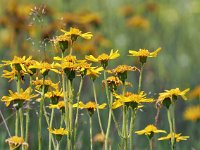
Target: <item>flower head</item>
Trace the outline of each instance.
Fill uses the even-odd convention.
[[[45,93],[45,97],[48,98],[50,98],[52,103],[53,104],[57,104],[59,100],[59,99],[64,97],[63,91],[61,89],[60,92],[57,88],[56,90],[53,90],[50,92]]]
[[[190,121],[196,122],[196,121],[200,120],[200,107],[198,104],[197,106],[193,106],[187,107],[183,115],[184,119]]]
[[[139,135],[143,135],[143,134],[147,136],[151,139],[153,137],[154,133],[166,133],[166,131],[162,130],[158,130],[154,125],[150,124],[151,125],[147,125],[145,128],[145,129],[138,131],[134,132]]]
[[[110,73],[113,73],[118,76],[120,80],[124,83],[127,78],[127,72],[130,71],[134,71],[139,70],[137,68],[133,66],[124,65],[120,65],[118,66],[114,69],[111,70]]]
[[[170,132],[167,136],[159,138],[158,140],[170,140],[172,137],[173,135],[175,139],[177,141],[175,142],[180,142],[182,140],[186,140],[190,137],[188,136],[181,136],[181,133],[179,134],[174,133],[170,134]]]
[[[90,115],[92,115],[97,108],[100,109],[104,109],[106,107],[106,103],[100,104],[102,105],[97,104],[94,102],[89,101],[89,103],[88,101],[85,105],[83,102],[78,102],[80,103],[73,104],[73,107],[79,107],[81,109],[87,109]]]
[[[11,137],[7,139],[6,138],[6,143],[10,144],[9,145],[10,150],[14,150],[18,148],[23,145],[24,146],[27,148],[28,148],[28,144],[26,143],[22,137],[14,136]]]
[[[129,107],[132,107],[134,109],[139,108],[141,107],[141,103],[148,103],[153,102],[153,99],[151,98],[146,98],[146,95],[143,91],[138,94],[136,94],[129,92],[128,92],[124,95],[122,95],[114,94],[115,98],[116,96],[116,100],[114,103],[113,101],[112,108],[115,109],[121,106],[125,105]]]
[[[87,74],[87,70],[91,67],[91,64],[87,63],[86,60],[80,60],[77,64],[77,69],[80,74],[82,77],[86,75]]]
[[[48,127],[49,132],[54,135],[56,136],[56,140],[59,141],[62,139],[62,136],[67,135],[68,135],[69,131],[63,128],[56,129],[54,128],[55,129],[49,128]]]
[[[12,103],[13,103],[13,106],[17,108],[17,109],[21,107],[22,107],[23,103],[26,101],[28,101],[32,99],[33,98],[37,97],[37,95],[31,94],[31,88],[27,88],[24,92],[22,88],[19,93],[17,92],[11,92],[13,91],[9,90],[9,96],[3,96],[1,100],[1,101],[5,102],[5,103],[7,107]]]
[[[129,50],[130,57],[131,56],[135,56],[140,58],[140,62],[142,63],[146,63],[147,57],[156,57],[158,53],[161,49],[162,48],[159,48],[157,49],[153,52],[149,52],[149,50],[145,49],[139,49],[139,51],[131,50]]]
[[[72,42],[76,41],[76,40],[79,36],[85,39],[91,39],[93,35],[92,34],[91,32],[82,33],[82,31],[78,30],[80,29],[74,28],[71,27],[69,31],[61,30],[63,33],[71,38]]]
[[[85,59],[93,62],[100,62],[104,69],[107,67],[108,63],[109,60],[114,59],[115,59],[121,55],[117,52],[119,51],[117,49],[116,52],[112,52],[114,51],[112,49],[109,55],[104,53],[100,55],[96,58],[92,55],[86,56]]]
[[[94,81],[98,76],[99,78],[100,72],[101,71],[103,71],[103,67],[97,67],[99,68],[95,67],[91,67],[87,69],[87,74],[85,75],[87,75]]]
[[[69,45],[71,42],[71,40],[69,36],[65,34],[57,36],[55,38],[50,41],[54,42],[55,47],[56,46],[59,45],[59,46],[62,51],[62,52],[66,52],[65,51],[69,46]]]
[[[189,88],[186,89],[182,91],[181,92],[179,88],[174,88],[176,89],[166,90],[164,91],[166,92],[160,93],[158,98],[157,103],[161,103],[168,108],[169,108],[170,104],[171,104],[172,100],[176,100],[178,96],[180,96],[185,100],[188,98],[185,96],[186,94],[189,90]]]
[[[63,112],[64,114],[65,109],[65,105],[64,101],[60,101],[56,104],[50,104],[49,107],[51,109],[60,109],[62,113]]]
[[[150,25],[149,22],[149,20],[148,20],[142,16],[135,16],[131,17],[131,18],[127,20],[127,26],[130,27],[135,27],[144,29],[148,29]]]
[[[113,92],[117,90],[117,86],[118,86],[123,83],[121,81],[118,77],[114,76],[111,76],[109,77],[105,80],[102,81],[103,85],[104,85],[106,81],[110,91]]]
[[[189,94],[189,98],[191,99],[200,98],[200,85],[198,86],[196,86]]]

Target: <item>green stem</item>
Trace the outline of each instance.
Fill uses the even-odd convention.
[[[41,95],[40,106],[39,118],[38,125],[38,142],[39,146],[38,144],[39,148],[37,149],[42,150],[42,117],[43,113],[42,109],[43,111],[44,99],[44,93],[45,87],[44,83],[45,81],[45,77],[43,77],[42,91]]]
[[[8,127],[5,119],[1,110],[0,108],[0,114],[4,123],[5,126],[8,133],[9,137],[11,137],[11,135]]]
[[[61,128],[64,120],[64,113],[61,112],[60,124],[60,128]]]
[[[59,150],[60,144],[61,143],[57,141],[57,143],[56,150]]]
[[[133,136],[134,124],[136,116],[136,111],[138,110],[134,110],[132,107],[131,110],[131,115],[130,128],[129,137],[130,135],[130,150],[132,150],[132,146]]]
[[[76,138],[77,134],[76,136],[77,132],[78,124],[79,110],[79,105],[77,105],[76,114],[75,122],[74,133],[74,150],[76,150]],[[78,92],[77,95],[77,104],[78,104],[80,100],[80,96],[83,84],[83,77],[81,77],[81,79]]]
[[[54,109],[52,109],[51,114],[50,122],[49,127],[51,130],[53,121],[54,113]],[[49,150],[51,150],[51,139],[53,138],[51,133],[49,131]]]
[[[141,66],[139,79],[138,92],[139,94],[141,90],[142,78],[143,71],[144,65],[145,64],[141,63]]]
[[[16,110],[16,114],[15,127],[15,135],[18,136],[18,129],[19,119],[18,114],[18,110]]]
[[[111,111],[113,120],[115,124],[116,130],[117,128],[118,134],[121,138],[122,136],[122,132],[121,134],[120,128],[118,124],[115,116],[113,112],[114,111]]]
[[[104,78],[105,84],[106,96],[109,103],[109,94],[108,85],[106,81],[107,77],[106,76],[106,70],[104,70]]]
[[[149,142],[149,146],[150,150],[153,150],[153,146],[151,145],[153,145],[152,142],[152,138],[148,138]]]
[[[90,115],[89,114],[90,118],[90,150],[93,150],[93,146],[92,133],[92,116]]]
[[[21,137],[24,138],[24,134],[23,121],[23,113],[22,108],[19,109],[19,113],[20,117],[19,115],[20,119],[20,125],[21,133]]]
[[[168,121],[170,129],[171,141],[171,150],[174,150],[174,135],[172,121],[170,112],[170,108],[168,108],[167,111]]]
[[[29,115],[30,109],[30,103],[28,100],[27,104],[27,108],[26,117],[26,125],[25,138],[25,142],[27,142],[28,144],[29,131],[30,117],[30,113]],[[32,90],[32,76],[30,76],[30,80],[29,85]]]
[[[104,136],[105,135],[103,130],[100,116],[99,110],[97,104],[98,106],[97,99],[96,90],[95,85],[93,80],[93,88],[94,98],[95,100],[97,113],[99,125],[100,126],[101,134]]]
[[[112,114],[112,109],[113,95],[111,91],[110,96],[109,110],[109,112],[108,123],[107,128],[105,140],[105,150],[108,150],[108,139],[110,131],[111,122]]]

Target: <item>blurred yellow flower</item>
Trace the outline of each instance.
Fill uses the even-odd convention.
[[[48,107],[51,109],[61,109],[59,110],[64,111],[65,107],[65,105],[64,101],[60,101],[56,104],[50,104]]]
[[[68,55],[63,58],[56,56],[58,57],[54,57],[54,60],[59,61],[70,62],[74,63],[78,61],[77,60],[76,56],[72,55]]]
[[[130,57],[131,56],[135,56],[140,58],[140,62],[143,63],[147,62],[146,61],[147,57],[156,57],[158,53],[161,49],[162,48],[159,48],[157,49],[153,52],[149,52],[149,50],[145,49],[139,49],[139,51],[131,50],[129,50]]]
[[[100,55],[96,58],[92,55],[86,56],[85,59],[93,62],[100,62],[104,68],[108,65],[108,61],[112,59],[115,59],[121,55],[117,52],[119,51],[117,49],[114,53],[113,50],[114,49],[112,49],[109,55],[104,53]]]
[[[28,148],[28,143],[26,143],[22,137],[14,136],[11,137],[5,140],[7,144],[8,142],[10,150],[15,150],[19,148],[19,147],[23,145],[24,147]]]
[[[104,143],[105,141],[105,136],[101,133],[97,133],[93,138],[94,142]]]
[[[191,99],[199,98],[200,100],[200,85],[198,86],[197,86],[189,93],[188,97]]]
[[[151,125],[147,125],[145,128],[145,129],[138,131],[134,132],[139,135],[143,135],[143,134],[149,137],[150,138],[152,138],[155,132],[156,133],[166,133],[166,131],[162,130],[158,130],[154,125],[150,124]]]
[[[57,36],[55,38],[50,41],[54,42],[54,44],[55,46],[59,45],[61,50],[64,52],[68,47],[71,42],[71,40],[69,36],[65,34]]]
[[[115,109],[124,105],[131,106],[129,107],[135,108],[133,109],[140,107],[141,109],[141,103],[150,103],[154,101],[152,98],[146,98],[146,95],[143,91],[138,94],[136,94],[129,92],[128,92],[124,95],[122,95],[114,94],[115,98],[116,96],[116,100],[117,101],[113,102],[112,107],[112,109]]]
[[[196,122],[196,121],[200,120],[200,107],[198,104],[197,106],[193,106],[187,107],[183,115],[184,119],[190,121]]]
[[[113,92],[117,90],[117,85],[118,87],[121,83],[122,85],[122,81],[117,77],[115,76],[111,76],[109,77],[105,80],[102,81],[104,87],[106,81],[109,88],[109,90],[111,90]]]
[[[85,75],[87,75],[93,80],[97,79],[96,78],[97,76],[98,78],[100,74],[101,73],[99,72],[104,70],[103,67],[91,67],[87,69],[87,74]]]
[[[61,136],[66,135],[68,135],[69,132],[67,132],[69,131],[63,128],[56,129],[48,128],[49,132],[55,135],[63,135]]]
[[[149,20],[148,20],[142,16],[135,16],[131,17],[130,19],[128,19],[126,23],[128,27],[137,27],[145,29],[148,29],[150,25]]]
[[[7,107],[9,106],[11,102],[13,102],[13,106],[17,108],[20,108],[23,104],[23,102],[31,100],[33,98],[37,97],[37,95],[31,94],[31,90],[32,92],[31,88],[27,88],[24,92],[23,89],[20,89],[20,93],[16,92],[11,92],[13,91],[9,90],[9,96],[3,96],[1,100],[1,101],[5,102],[5,103]]]
[[[15,79],[16,76],[17,78],[18,72],[12,65],[11,67],[11,71],[5,70],[3,70],[3,75],[2,73],[1,77],[9,79],[9,82]]]
[[[168,134],[167,136],[159,138],[158,140],[170,140],[173,135],[174,135],[176,142],[180,142],[182,140],[186,140],[190,137],[188,136],[181,136],[181,132],[180,134],[172,133],[173,134]]]
[[[69,31],[62,30],[60,31],[64,32],[65,35],[70,36],[72,41],[76,41],[76,40],[79,36],[85,39],[91,39],[93,35],[92,34],[91,32],[83,33],[82,35],[82,31],[81,31],[78,29],[77,28],[73,28],[71,27]]]
[[[55,65],[54,64],[50,64],[46,62],[34,62],[36,63],[31,65],[27,68],[32,69],[39,69],[42,75],[45,76],[47,75],[50,70],[56,72],[56,73],[60,73],[56,68],[55,70]]]
[[[161,103],[167,107],[167,109],[170,105],[173,99],[176,100],[178,96],[181,96],[184,100],[188,100],[187,99],[186,95],[185,97],[186,93],[191,89],[188,88],[182,91],[181,92],[179,88],[175,88],[175,89],[168,90],[164,90],[166,91],[162,93],[159,93],[159,97],[158,98],[157,103]]]

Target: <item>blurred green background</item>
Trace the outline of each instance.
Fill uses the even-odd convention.
[[[200,38],[199,34],[200,20],[200,0],[194,0],[189,1],[183,0],[176,1],[170,0],[166,1],[162,0],[133,1],[129,0],[83,0],[59,0],[55,1],[51,0],[45,0],[41,2],[38,0],[31,1],[17,0],[0,0],[0,60],[12,59],[14,55],[23,56],[27,56],[31,55],[38,60],[45,60],[51,62],[53,57],[59,55],[59,51],[54,48],[49,40],[55,36],[60,34],[60,29],[64,29],[68,30],[71,27],[77,27],[86,32],[91,31],[95,37],[90,41],[80,41],[75,45],[74,50],[78,58],[84,58],[84,55],[92,54],[97,56],[103,52],[109,53],[111,49],[119,49],[120,54],[120,58],[110,63],[108,68],[113,68],[120,64],[125,64],[139,66],[137,58],[127,56],[130,49],[138,50],[140,48],[148,49],[152,51],[161,46],[162,50],[155,59],[149,59],[144,71],[144,75],[142,89],[147,93],[149,97],[158,97],[158,93],[164,90],[178,87],[182,90],[188,87],[192,89],[200,84],[200,55],[199,44]],[[199,122],[189,122],[184,120],[182,114],[187,106],[198,103],[194,100],[188,102],[178,101],[176,109],[176,123],[178,133],[190,136],[189,141],[177,143],[177,149],[186,150],[200,150],[200,145],[199,141],[200,135],[199,126]],[[135,130],[143,129],[148,123],[154,123],[154,118],[156,114],[155,106],[151,105],[138,114],[135,126]],[[79,130],[79,145],[80,149],[89,149],[88,119],[87,115],[81,116]],[[8,125],[12,133],[14,133],[14,111],[5,107],[1,101],[0,108],[7,120]],[[135,149],[140,150],[148,149],[147,139],[143,136],[134,135],[134,139]],[[0,117],[0,149],[7,149],[8,147],[5,142],[8,135]],[[12,88],[13,83],[8,83],[6,79],[0,78],[0,84],[1,86],[0,97],[8,94],[8,90]],[[162,108],[158,125],[160,129],[169,130],[167,121],[166,110]],[[31,123],[30,149],[36,149],[37,135],[32,134],[37,130],[37,124]],[[128,79],[133,85],[133,91],[137,89],[138,74],[130,73]],[[169,145],[167,141],[159,142],[155,141],[157,150],[169,149]],[[81,97],[85,100],[94,98],[92,93],[84,88]],[[101,78],[98,81],[98,97],[105,98],[104,91],[101,87]],[[39,105],[34,104],[31,113],[37,123],[37,106]],[[118,139],[113,139],[113,149],[117,149]],[[97,123],[94,123],[94,135],[99,131]],[[111,138],[117,134],[113,124]],[[91,88],[91,84],[89,80],[85,80],[84,84]],[[95,143],[95,149],[100,149],[100,145]],[[47,136],[46,130],[43,137]],[[85,110],[80,112],[86,114]],[[107,113],[103,111],[103,116]],[[1,68],[1,75],[3,69]]]

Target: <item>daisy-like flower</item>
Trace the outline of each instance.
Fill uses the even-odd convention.
[[[161,103],[168,108],[169,108],[170,104],[171,105],[173,99],[175,101],[176,100],[178,96],[180,96],[185,100],[187,100],[187,97],[185,96],[186,94],[189,90],[189,88],[186,89],[182,91],[181,92],[179,88],[174,88],[176,89],[166,90],[164,91],[166,92],[160,93],[158,98],[157,103]]]
[[[69,133],[69,131],[63,128],[56,129],[48,128],[49,132],[54,135],[56,136],[56,140],[59,141],[61,140],[64,135],[68,135]]]
[[[50,64],[46,62],[37,62],[29,66],[29,69],[39,69],[41,74],[44,76],[46,76],[50,70],[56,72],[56,73],[60,73],[56,68],[55,70],[55,65],[54,64]]]
[[[57,36],[55,38],[50,41],[54,42],[55,47],[56,46],[59,45],[59,46],[62,51],[62,52],[66,52],[65,51],[69,46],[69,45],[71,42],[71,40],[69,36],[65,34]]]
[[[102,105],[97,104],[97,106],[95,102],[88,101],[90,102],[88,102],[85,104],[82,102],[78,102],[80,103],[73,104],[73,107],[76,107],[74,108],[79,107],[81,109],[87,109],[90,115],[93,115],[94,112],[97,108],[98,106],[98,109],[104,109],[106,107],[106,103],[100,104]]]
[[[145,128],[145,129],[134,132],[139,135],[146,135],[150,140],[154,135],[156,133],[166,133],[166,131],[162,130],[158,130],[154,125],[150,124],[151,125],[147,125]]]
[[[183,115],[184,119],[190,121],[196,122],[196,121],[200,120],[200,107],[198,104],[197,106],[193,106],[187,107]]]
[[[45,79],[44,83],[45,89],[45,93],[48,91],[49,87],[54,89],[58,89],[58,84],[60,83],[56,83],[56,84],[51,81],[52,80]],[[43,85],[43,80],[42,79],[40,80],[39,81],[38,76],[35,81],[32,81],[33,85],[35,85],[35,87],[37,90],[41,90]]]
[[[64,113],[65,111],[65,105],[64,101],[60,101],[56,104],[50,104],[48,107],[51,109],[58,109],[62,112]]]
[[[1,77],[9,79],[9,82],[15,79],[15,77],[16,79],[18,75],[18,71],[14,68],[16,67],[11,66],[11,71],[5,70],[3,70],[3,75],[2,73]],[[21,72],[20,76],[23,77],[24,77],[24,73],[22,69]]]
[[[36,72],[36,68],[32,68],[33,65],[39,63],[35,60],[29,60],[25,65],[26,73],[27,73],[31,76],[33,76]]]
[[[86,56],[85,59],[93,62],[100,62],[104,69],[107,67],[108,63],[109,60],[114,59],[115,59],[121,55],[117,52],[119,51],[117,49],[114,53],[113,50],[114,49],[112,49],[109,55],[104,53],[100,55],[96,58],[92,55]]]
[[[124,95],[122,95],[114,94],[114,95],[116,98],[115,102],[113,102],[112,107],[112,109],[115,109],[120,107],[124,105],[126,105],[128,107],[133,107],[131,108],[135,109],[143,107],[141,105],[141,103],[149,103],[153,102],[153,99],[151,98],[146,98],[146,94],[143,91],[141,92],[139,94],[135,94],[130,92],[128,92]]]
[[[78,60],[77,66],[77,70],[80,74],[82,77],[86,75],[87,74],[87,70],[91,67],[91,64],[87,63],[86,60],[80,60],[79,62]]]
[[[177,143],[178,142],[179,142],[183,140],[186,140],[190,137],[188,136],[181,136],[181,132],[180,134],[172,133],[173,134],[168,134],[167,136],[159,138],[158,140],[171,140],[171,139],[173,135]]]
[[[188,97],[191,99],[199,98],[200,100],[200,85],[198,86],[197,86],[189,93]]]
[[[113,92],[117,90],[117,85],[118,87],[121,83],[122,85],[122,81],[117,77],[115,76],[111,76],[109,77],[105,80],[102,81],[104,87],[106,81],[110,91]]]
[[[85,75],[88,75],[93,81],[98,77],[100,76],[98,75],[102,74],[99,72],[104,70],[103,67],[91,67],[87,69],[87,74]]]
[[[105,136],[101,133],[98,133],[93,137],[93,141],[96,142],[104,144],[105,140]]]
[[[82,31],[78,30],[80,29],[74,28],[71,27],[69,31],[61,30],[63,33],[71,38],[72,42],[76,41],[79,36],[85,39],[91,39],[93,35],[92,34],[91,32],[82,33]]]
[[[60,91],[57,89],[55,90],[53,90],[50,92],[45,93],[45,97],[48,98],[50,98],[52,103],[53,104],[57,104],[60,98],[63,98],[64,96],[62,89]]]
[[[20,57],[14,56],[13,60],[9,61],[3,60],[2,62],[5,64],[1,64],[0,67],[7,66],[9,65],[14,66],[17,71],[22,71],[20,70],[26,71],[25,66],[24,68],[24,64],[28,63],[32,58],[31,56],[26,59],[26,56]]]
[[[129,50],[129,52],[130,56],[134,56],[139,57],[140,61],[142,64],[146,63],[147,57],[156,57],[158,53],[161,49],[162,48],[159,48],[157,49],[153,52],[149,52],[149,50],[145,49],[139,49],[139,51],[131,50]]]
[[[23,89],[20,89],[20,93],[16,92],[11,92],[13,91],[9,90],[9,96],[3,96],[1,100],[1,101],[5,102],[5,103],[7,107],[12,103],[13,103],[13,105],[16,109],[20,109],[18,108],[22,107],[23,103],[32,99],[33,98],[37,97],[37,95],[31,94],[31,88],[27,88],[24,92]]]
[[[14,136],[11,137],[5,140],[7,144],[8,142],[9,146],[9,149],[11,150],[15,150],[21,147],[22,146],[26,147],[27,149],[28,147],[28,143],[26,143],[22,137]]]
[[[149,20],[148,20],[142,16],[134,16],[128,19],[126,24],[127,24],[128,27],[135,27],[139,28],[148,29],[150,25]]]
[[[69,62],[76,63],[77,61],[77,60],[76,56],[72,55],[68,55],[63,58],[56,56],[58,57],[54,57],[55,62],[56,61],[60,61]]]
[[[109,70],[109,73],[113,73],[118,76],[120,80],[124,83],[125,83],[125,81],[127,78],[127,72],[130,71],[135,71],[140,69],[137,69],[137,68],[133,66],[124,65],[120,65],[118,66],[114,69],[113,68],[110,72]]]

